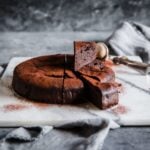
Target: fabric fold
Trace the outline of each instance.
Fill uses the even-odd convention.
[[[119,28],[114,31],[112,35],[108,38],[107,42],[109,45],[114,51],[117,55],[137,55],[141,57],[143,61],[147,62],[150,61],[150,27],[143,25],[139,23],[133,22],[123,22]]]
[[[1,65],[0,67],[0,78],[2,75],[2,73],[4,69]]]
[[[40,142],[41,148],[41,150],[43,149],[42,144],[43,143],[44,143],[44,149],[67,150],[100,150],[102,147],[104,140],[106,137],[110,128],[110,121],[107,120],[100,117],[92,117],[92,118],[76,121],[78,122],[69,122],[65,123],[55,126],[50,126],[30,127],[21,127],[13,130],[6,135],[4,139],[1,139],[0,145],[0,149],[10,150],[10,145],[18,149],[24,150],[28,148],[36,149],[40,149],[38,146]],[[45,145],[49,145],[48,147],[46,146]]]

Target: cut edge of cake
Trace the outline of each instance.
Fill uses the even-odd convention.
[[[82,41],[74,41],[74,70],[77,71],[84,66],[90,63],[95,60],[97,55],[96,48],[96,43],[94,42],[90,42],[86,41],[88,42]]]
[[[86,87],[87,93],[91,93],[86,96],[88,96],[88,100],[92,103],[97,107],[101,109],[106,109],[118,104],[119,100],[119,93],[117,85],[114,83],[102,83],[94,79],[84,75],[81,75],[81,76],[85,83],[87,88]]]

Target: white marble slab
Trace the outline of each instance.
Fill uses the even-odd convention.
[[[113,68],[116,73],[117,81],[123,84],[123,91],[120,95],[120,100],[119,104],[111,109],[105,111],[101,111],[90,103],[80,105],[76,106],[64,106],[48,104],[35,103],[25,99],[19,96],[12,90],[11,86],[13,71],[15,66],[21,62],[25,60],[29,59],[29,57],[15,57],[17,58],[12,58],[9,64],[0,81],[0,126],[23,126],[46,125],[50,125],[62,122],[69,120],[76,120],[88,118],[96,114],[101,116],[105,118],[106,117],[110,119],[117,119],[121,125],[150,125],[150,86],[147,81],[147,77],[144,75],[142,75],[137,71],[125,66],[120,65],[118,66],[114,66]],[[137,57],[130,57],[130,59],[137,60],[141,60]]]

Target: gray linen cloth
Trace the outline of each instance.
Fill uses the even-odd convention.
[[[109,130],[110,126],[109,121],[106,121],[108,120],[97,117],[93,118],[90,118],[85,120],[81,120],[76,122],[71,122],[57,126],[53,126],[53,127],[49,126],[37,127],[27,127],[29,128],[21,127],[16,129],[8,132],[0,141],[0,149],[5,150],[24,150],[28,149],[35,150],[84,150],[101,150],[104,140]]]
[[[89,150],[101,150],[104,140],[106,137],[110,128],[116,128],[119,126],[113,121],[118,118],[116,117],[107,117],[107,115],[102,117],[96,115],[92,113],[89,113],[89,118],[75,121],[68,121],[62,124],[50,126],[25,127],[11,128],[1,128],[2,135],[0,138],[0,150],[24,150],[28,149],[35,150]],[[3,69],[1,66],[0,68],[0,75],[2,71],[3,73]]]
[[[143,61],[147,62],[150,61],[150,27],[143,25],[139,23],[133,22],[123,22],[117,30],[111,35],[107,41],[107,42],[109,45],[114,51],[117,55],[137,55],[141,57]]]

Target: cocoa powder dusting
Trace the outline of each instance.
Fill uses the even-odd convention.
[[[128,108],[126,108],[126,107],[122,105],[118,105],[118,106],[112,109],[112,111],[116,114],[124,114],[128,112]]]
[[[4,111],[8,112],[11,111],[15,111],[22,110],[28,107],[28,106],[20,104],[7,104],[9,105],[4,105],[4,107],[3,105]]]
[[[30,103],[30,105],[38,108],[43,109],[49,106],[49,104],[45,103],[36,102],[30,99],[29,99],[22,97],[19,95],[15,93],[15,96],[19,97],[23,102],[28,102],[29,105]]]

